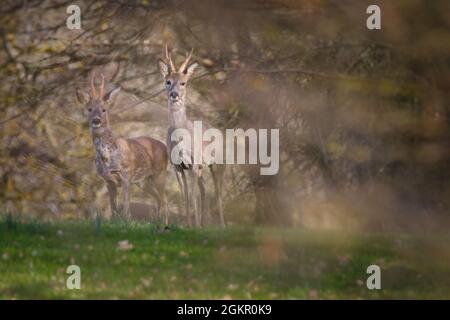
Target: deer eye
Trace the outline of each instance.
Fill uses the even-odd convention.
[[[167,80],[166,83],[167,86],[169,86],[173,83],[169,80]]]
[[[186,82],[181,82],[181,85],[184,86],[185,86]]]
[[[88,108],[88,111],[91,112],[92,112],[92,108]]]
[[[102,109],[102,112],[106,112],[106,109]]]

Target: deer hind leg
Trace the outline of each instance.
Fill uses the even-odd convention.
[[[118,215],[117,204],[117,188],[115,184],[109,182],[107,185],[108,192],[110,203],[111,217],[115,217]]]
[[[162,206],[164,221],[165,226],[167,229],[169,222],[169,216],[168,218],[169,213],[167,200],[166,191],[166,181],[167,177],[166,172],[163,172],[159,174],[154,178],[154,186],[156,190],[155,190],[158,195],[159,201],[159,207],[158,211],[160,211]]]
[[[204,179],[202,175],[200,175],[200,177],[198,179],[198,185],[200,193],[200,225],[202,226],[204,225],[205,211],[205,204],[206,204],[205,200],[205,196],[206,192],[205,183]]]
[[[156,187],[155,186],[155,182],[153,178],[148,178],[145,183],[145,188],[146,192],[153,196],[157,203],[156,213],[158,217],[160,217],[161,203],[162,202],[159,194]]]
[[[222,195],[223,173],[223,168],[220,168],[216,166],[210,166],[210,169],[214,184],[216,198],[217,200],[218,209],[219,213],[220,225],[223,229],[225,226],[225,221],[223,212],[222,199]]]
[[[191,191],[190,198],[193,205],[194,216],[195,220],[195,226],[199,226],[200,225],[198,208],[197,209],[196,192],[196,187],[198,183],[198,179],[199,177],[198,173],[198,169],[194,167],[189,171],[191,179]]]
[[[174,171],[180,191],[181,195],[181,200],[179,201],[177,201],[178,207],[178,212],[181,216],[182,214],[182,208],[184,200],[184,193],[183,184],[181,176],[181,172],[175,169]]]
[[[185,173],[184,170],[181,170],[181,178],[183,186],[183,190],[185,206],[186,216],[188,220],[188,225],[192,226],[192,221],[189,210],[189,199],[188,186]]]

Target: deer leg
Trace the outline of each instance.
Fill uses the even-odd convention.
[[[177,201],[178,204],[179,214],[181,214],[182,208],[181,209],[182,205],[183,204],[179,204],[182,203],[184,200],[184,193],[183,184],[181,176],[181,173],[177,170],[175,168],[175,175],[177,179],[178,186],[179,186],[182,197],[181,201]]]
[[[167,177],[165,172],[162,172],[155,177],[155,185],[156,191],[160,200],[160,207],[162,206],[163,213],[164,217],[164,223],[166,228],[167,228],[169,223],[169,219],[168,215],[169,213],[166,194],[166,189],[165,187],[166,183],[166,179]]]
[[[158,192],[155,186],[155,181],[151,178],[149,178],[146,182],[146,191],[153,196],[157,203],[157,216],[160,217],[161,204],[161,200]]]
[[[192,225],[192,221],[189,212],[189,198],[188,187],[184,170],[181,170],[181,175],[183,186],[184,192],[185,207],[186,215],[188,220],[188,224],[191,225]]]
[[[205,209],[205,196],[206,192],[205,183],[203,176],[200,176],[198,179],[198,185],[200,193],[200,225],[202,226],[204,225]]]
[[[193,206],[195,222],[196,227],[197,226],[199,226],[199,216],[197,208],[195,196],[195,192],[196,186],[198,182],[198,173],[196,169],[194,168],[193,168],[188,172],[190,172],[191,180],[191,191],[190,198],[192,202]]]
[[[118,213],[117,206],[117,187],[112,183],[107,183],[107,186],[110,203],[111,217],[116,217]]]
[[[225,222],[223,213],[222,200],[221,193],[221,189],[223,181],[223,169],[221,168],[210,166],[210,169],[214,184],[216,198],[217,200],[218,209],[219,213],[220,225],[223,229],[225,226]]]
[[[129,190],[130,184],[128,180],[124,178],[123,183],[123,214],[126,219],[128,219],[130,218],[129,197]]]
[[[164,184],[164,189],[161,190],[161,196],[163,208],[164,218],[165,227],[167,228],[169,225],[169,211],[167,197],[165,186]]]

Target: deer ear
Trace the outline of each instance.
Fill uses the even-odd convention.
[[[78,88],[76,88],[76,93],[77,99],[79,102],[79,103],[84,105],[88,103],[89,98],[88,94],[82,91]]]
[[[114,88],[104,95],[103,100],[107,102],[111,101],[117,94],[118,93],[119,93],[121,88],[120,87],[116,87]]]
[[[158,67],[160,71],[164,78],[165,77],[169,74],[169,65],[161,59],[158,59]]]
[[[183,72],[183,73],[188,75],[189,77],[193,74],[195,70],[198,66],[199,65],[198,61],[195,61],[188,66],[186,68]]]

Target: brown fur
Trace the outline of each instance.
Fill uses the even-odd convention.
[[[165,188],[168,158],[165,144],[155,139],[145,136],[127,139],[119,137],[115,137],[109,126],[108,110],[112,96],[116,90],[112,90],[105,95],[97,94],[94,84],[94,79],[92,79],[89,97],[77,90],[77,96],[80,102],[87,106],[89,126],[91,132],[96,153],[96,166],[98,174],[104,179],[107,184],[110,201],[110,206],[113,216],[118,214],[117,199],[117,188],[122,187],[124,192],[123,207],[123,213],[126,218],[130,218],[130,209],[129,192],[130,184],[142,182],[146,191],[154,196],[158,203],[158,213],[163,206],[165,224],[168,225],[168,212]],[[103,93],[103,75],[100,93]]]

